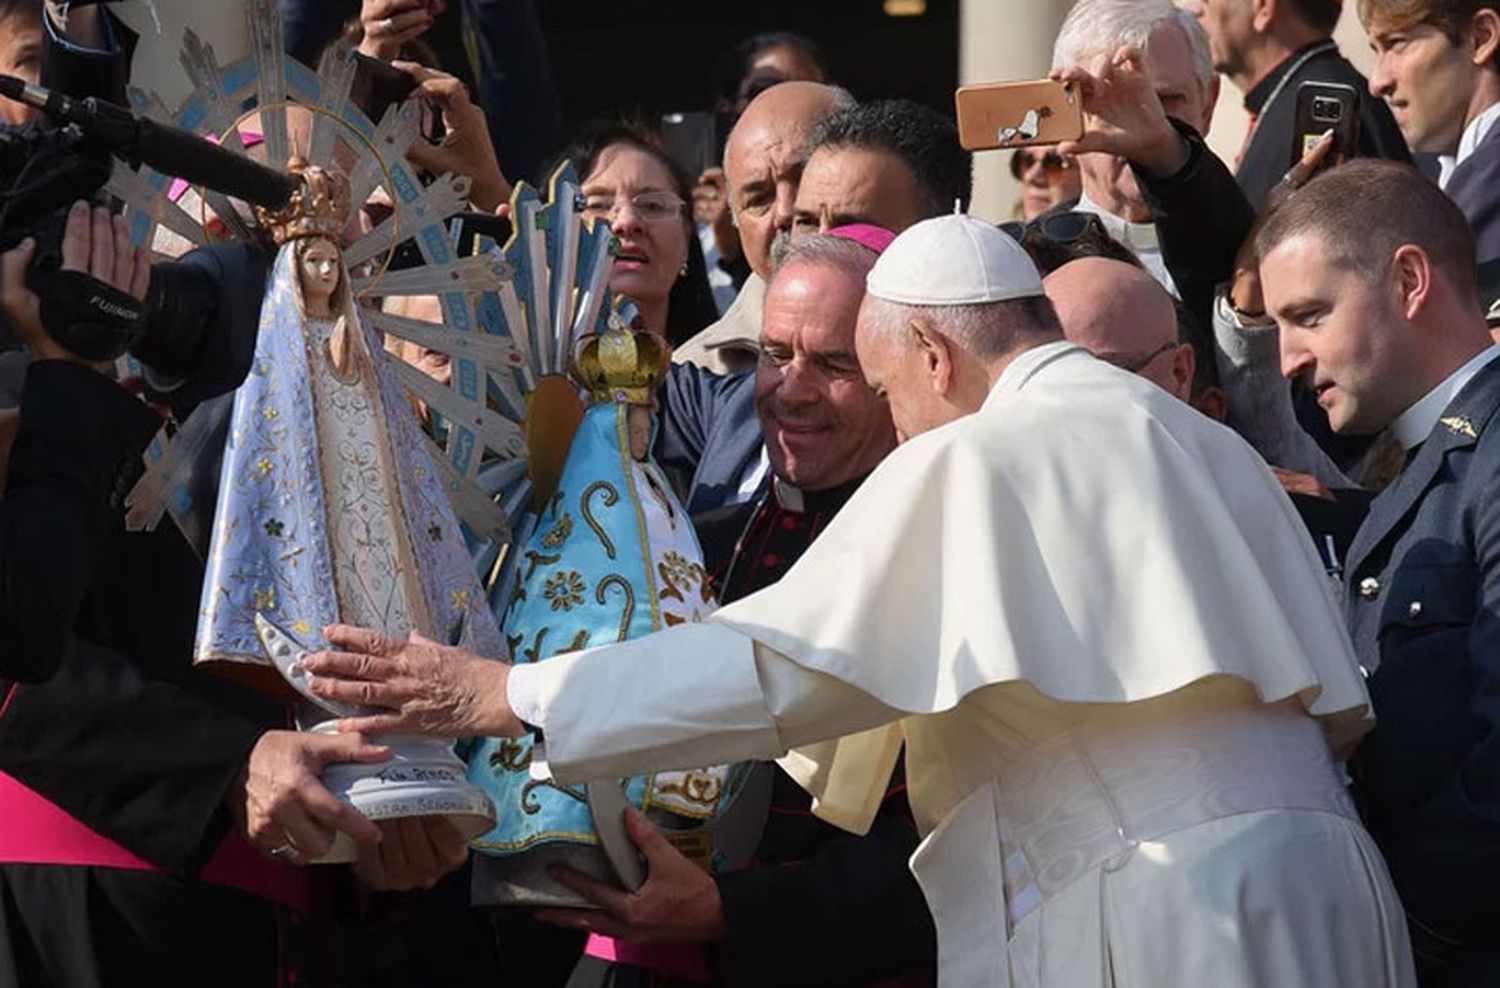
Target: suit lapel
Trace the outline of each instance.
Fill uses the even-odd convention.
[[[1473,446],[1500,404],[1500,358],[1482,369],[1448,406],[1414,458],[1397,477],[1372,503],[1370,511],[1351,545],[1346,572],[1352,576],[1359,572],[1371,553],[1384,542],[1412,510],[1438,474],[1449,452]]]

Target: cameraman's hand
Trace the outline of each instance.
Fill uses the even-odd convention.
[[[476,209],[490,212],[511,197],[511,185],[502,173],[483,111],[471,101],[467,88],[455,76],[410,62],[396,61],[392,65],[413,78],[419,84],[412,97],[424,99],[441,114],[444,130],[442,142],[433,144],[420,137],[409,148],[406,158],[414,164],[436,175],[451,172],[471,179],[469,197]]]
[[[145,299],[150,277],[150,255],[146,249],[131,247],[126,221],[102,208],[91,209],[81,200],[74,204],[68,215],[62,247],[62,269],[84,272],[141,300]],[[25,277],[36,251],[35,241],[28,238],[14,249],[0,256],[0,303],[16,337],[38,360],[63,359],[94,366],[57,343],[42,325],[39,299],[26,285]]]

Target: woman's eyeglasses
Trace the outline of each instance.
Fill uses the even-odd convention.
[[[636,217],[646,223],[656,223],[680,219],[686,204],[683,199],[672,193],[664,191],[648,191],[623,199],[607,195],[593,195],[582,198],[580,209],[584,215],[595,220],[603,219],[612,223],[623,203],[629,203]]]

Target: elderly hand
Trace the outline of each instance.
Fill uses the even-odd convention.
[[[458,868],[468,859],[468,842],[454,825],[442,817],[411,817],[377,823],[382,838],[377,845],[361,845],[352,870],[370,888],[380,891],[397,891],[432,888],[442,877]]]
[[[511,197],[511,186],[501,170],[483,111],[470,100],[467,88],[454,76],[409,62],[398,61],[391,64],[416,79],[418,87],[412,96],[426,99],[441,112],[445,133],[440,143],[434,144],[420,138],[411,145],[406,156],[414,165],[438,175],[450,172],[470,177],[470,200],[477,209],[491,212]]]
[[[150,255],[145,249],[131,246],[128,227],[122,218],[101,207],[92,209],[80,199],[72,207],[67,218],[61,252],[61,269],[84,272],[141,300],[145,298],[150,278]],[[35,255],[36,243],[28,237],[20,245],[0,256],[0,303],[16,337],[37,359],[63,359],[81,363],[88,363],[68,350],[49,335],[42,323],[40,300],[26,285],[26,273]]]
[[[360,13],[363,35],[358,51],[370,57],[388,61],[396,57],[405,43],[421,36],[431,27],[436,15],[443,8],[431,4],[426,0],[363,0]]]
[[[1122,47],[1102,63],[1096,74],[1078,66],[1053,71],[1050,78],[1072,85],[1082,100],[1085,117],[1085,132],[1078,141],[1064,141],[1058,147],[1059,153],[1069,156],[1097,152],[1117,155],[1157,176],[1171,176],[1187,162],[1188,150],[1186,143],[1171,125],[1142,62],[1142,54],[1138,49]]]
[[[348,651],[315,653],[304,660],[304,667],[313,674],[308,687],[318,696],[388,711],[340,721],[340,730],[377,734],[398,731],[453,738],[481,736],[519,736],[526,731],[510,710],[506,692],[509,664],[484,659],[462,648],[439,645],[414,633],[404,641],[370,630],[334,624],[324,632],[329,642]]]
[[[252,843],[264,852],[286,863],[304,863],[322,856],[331,848],[337,831],[345,832],[359,844],[377,844],[382,836],[376,825],[324,787],[319,776],[325,765],[341,762],[377,763],[390,759],[390,749],[369,743],[357,734],[324,735],[274,729],[261,736],[252,751],[243,777],[226,796],[231,813]]]
[[[626,810],[626,831],[647,860],[648,878],[636,892],[627,892],[565,867],[555,867],[551,873],[560,882],[597,905],[600,909],[545,909],[537,912],[538,920],[638,943],[702,943],[722,940],[726,934],[722,902],[716,882],[708,874],[681,854],[636,808]]]

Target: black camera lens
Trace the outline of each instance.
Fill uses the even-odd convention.
[[[1338,100],[1327,97],[1315,97],[1312,101],[1312,108],[1311,113],[1313,120],[1320,122],[1336,123],[1342,117],[1342,104]]]

